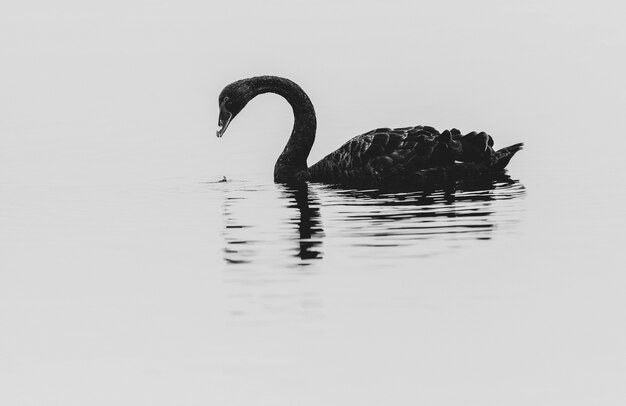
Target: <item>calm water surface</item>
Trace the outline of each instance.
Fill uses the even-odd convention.
[[[488,240],[501,233],[515,232],[515,226],[524,216],[524,185],[505,175],[497,179],[440,190],[407,192],[387,192],[375,190],[350,190],[317,184],[311,184],[301,189],[293,189],[282,185],[255,183],[244,181],[220,182],[206,185],[223,201],[224,231],[224,260],[235,269],[266,267],[306,267],[324,259],[325,252],[342,252],[347,262],[356,261],[365,263],[383,258],[392,267],[405,261],[461,249],[474,241]]]
[[[610,179],[593,184],[605,188],[604,198],[590,196],[579,188],[581,176],[557,193],[547,182],[559,177],[519,166],[506,177],[444,190],[389,193],[372,190],[350,190],[315,184],[297,190],[271,183],[271,174],[227,174],[228,181],[220,182],[223,171],[200,177],[193,168],[185,176],[130,178],[92,173],[92,183],[77,172],[59,179],[33,170],[15,160],[2,177],[0,211],[0,320],[3,327],[0,373],[9,384],[4,396],[18,400],[35,383],[39,394],[26,396],[29,405],[43,397],[59,404],[81,404],[108,382],[133,403],[170,404],[186,391],[192,404],[215,401],[222,404],[412,404],[417,398],[437,404],[463,404],[463,399],[509,399],[525,383],[517,405],[545,397],[570,399],[571,384],[578,383],[582,400],[597,399],[614,392],[614,379],[624,373],[623,274],[618,258],[620,223],[625,217],[619,210],[599,210],[607,196],[621,197]],[[549,154],[523,151],[518,158],[546,162]],[[103,167],[110,157],[97,154],[91,157]],[[172,159],[166,166],[185,165],[176,155]],[[16,158],[22,146],[8,145]],[[114,395],[102,397],[101,405],[113,400]]]

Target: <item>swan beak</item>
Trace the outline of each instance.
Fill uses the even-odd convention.
[[[226,130],[232,118],[232,113],[226,110],[222,109],[221,111],[220,109],[220,114],[218,122],[218,128],[216,132],[216,137],[221,138]]]

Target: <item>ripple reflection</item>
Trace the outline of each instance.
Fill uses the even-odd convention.
[[[505,174],[493,178],[470,183],[459,183],[447,188],[427,191],[409,191],[399,192],[375,190],[355,190],[315,184],[294,188],[278,185],[231,184],[226,188],[223,209],[225,224],[223,235],[225,243],[224,260],[231,265],[249,264],[264,265],[278,268],[309,265],[324,258],[325,251],[341,251],[341,255],[364,258],[381,257],[400,258],[428,256],[459,248],[466,241],[491,239],[496,228],[505,232],[518,222],[523,210],[515,200],[525,196],[525,187]],[[325,234],[322,219],[329,236]]]
[[[308,184],[300,188],[296,188],[284,187],[283,196],[292,203],[286,207],[297,209],[299,214],[291,221],[297,225],[299,236],[299,245],[296,256],[303,260],[317,259],[322,257],[320,249],[322,242],[321,238],[323,231],[321,226],[320,215],[319,202],[315,195],[310,194]]]
[[[225,243],[224,258],[228,264],[248,264],[254,262],[260,265],[265,260],[277,266],[305,266],[323,257],[321,248],[323,233],[320,217],[320,203],[315,191],[307,185],[297,188],[271,184],[228,188],[224,190],[226,194],[223,206],[225,225],[223,235]]]
[[[505,230],[518,221],[522,210],[514,200],[525,195],[525,189],[521,184],[505,175],[500,175],[494,178],[471,183],[460,183],[445,189],[396,193],[380,191],[333,190],[331,199],[324,202],[324,219],[330,223],[341,222],[344,226],[339,231],[335,244],[351,250],[355,256],[371,255],[371,248],[387,247],[376,251],[376,256],[397,259],[429,256],[446,252],[460,247],[470,241],[491,239],[494,228]]]

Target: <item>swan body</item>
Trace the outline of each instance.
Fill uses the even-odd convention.
[[[274,171],[274,181],[280,183],[319,182],[351,186],[374,187],[419,187],[478,177],[495,172],[502,172],[514,154],[522,148],[522,142],[496,151],[493,147],[493,139],[484,132],[473,132],[463,135],[456,129],[440,132],[429,126],[421,126],[397,128],[380,128],[356,136],[312,166],[307,167],[307,158],[315,139],[316,119],[314,108],[308,96],[298,85],[287,79],[274,76],[259,76],[237,81],[225,87],[218,99],[220,109],[217,136],[221,137],[232,120],[252,98],[260,94],[270,92],[283,96],[291,104],[294,114],[294,125],[291,136],[276,163]]]

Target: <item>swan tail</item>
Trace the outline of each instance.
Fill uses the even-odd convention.
[[[514,155],[523,148],[524,143],[518,143],[501,149],[495,152],[491,157],[491,162],[490,169],[495,171],[504,170]]]

